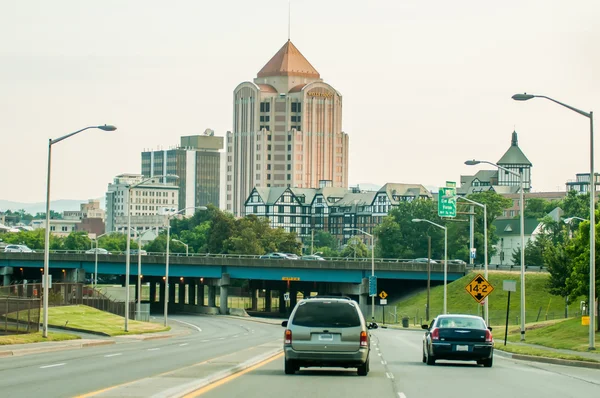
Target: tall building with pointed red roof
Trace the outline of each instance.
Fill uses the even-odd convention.
[[[237,216],[243,215],[246,200],[254,187],[278,187],[319,188],[323,181],[334,187],[348,187],[348,135],[342,131],[342,97],[340,93],[322,80],[319,73],[289,39],[258,73],[253,82],[247,81],[240,84],[234,90],[233,130],[227,133],[226,209]]]

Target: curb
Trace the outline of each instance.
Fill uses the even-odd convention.
[[[84,329],[70,327],[64,326],[53,325],[49,325],[50,327],[69,331],[73,331],[82,333],[98,335],[106,337],[111,337],[110,335],[102,332],[93,331]]]
[[[115,344],[115,341],[109,340],[103,340],[103,341],[80,343],[76,344],[71,344],[59,345],[48,347],[22,348],[23,349],[12,350],[0,351],[0,357],[15,356],[43,353],[50,352],[67,350],[74,349],[78,349]]]
[[[600,369],[600,362],[593,362],[573,360],[554,358],[535,356],[519,354],[509,353],[496,348],[495,347],[494,353],[502,357],[510,359],[519,360],[542,363],[553,364],[567,366],[588,368],[595,369]]]
[[[164,391],[159,394],[153,395],[156,397],[185,397],[205,387],[228,377],[234,375],[254,366],[258,365],[271,359],[283,353],[283,349],[279,348],[253,358],[233,367],[219,372],[193,383],[193,385],[186,386],[182,391],[174,391],[171,389]]]

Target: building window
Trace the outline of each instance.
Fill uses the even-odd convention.
[[[271,148],[271,145],[268,145],[267,147],[267,151],[268,149],[270,152]]]
[[[291,151],[292,149],[292,145],[288,145],[288,151]]]
[[[267,164],[267,170],[271,170],[271,164]]]
[[[271,178],[271,174],[267,174],[267,180],[270,180]]]
[[[267,136],[268,141],[271,141],[272,140],[272,136],[273,135],[269,134]]]
[[[287,170],[291,170],[291,164],[287,164]]]
[[[297,102],[292,102],[291,105],[291,112],[301,112],[301,103]]]
[[[288,141],[291,141],[292,139],[292,135],[290,134],[288,134]]]
[[[291,154],[288,154],[287,156],[287,160],[290,161],[291,161]]]
[[[291,174],[287,174],[287,179],[288,181],[291,180]]]
[[[284,217],[282,216],[278,216],[278,221],[279,223],[283,223],[284,221]]]

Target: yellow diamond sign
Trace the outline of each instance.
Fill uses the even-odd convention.
[[[465,289],[477,302],[481,303],[494,289],[493,287],[482,275],[478,274],[470,283],[466,285]]]
[[[379,297],[382,299],[386,299],[384,298],[388,297],[388,295],[385,291],[381,291],[379,295]]]

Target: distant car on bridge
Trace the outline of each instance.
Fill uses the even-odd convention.
[[[31,253],[35,252],[27,246],[25,245],[19,245],[9,244],[4,248],[4,252],[8,253],[11,252]]]
[[[318,261],[324,261],[326,260],[322,257],[318,255],[306,255],[301,257],[301,260]]]
[[[96,252],[99,254],[107,255],[108,254],[112,254],[107,250],[103,248],[94,248],[86,251],[85,250],[85,254],[95,254]]]
[[[428,258],[416,258],[418,259],[414,259],[413,262],[418,263],[426,263],[428,262]],[[432,259],[430,261],[431,264],[437,264],[438,262]]]
[[[138,255],[138,251],[140,255],[147,255],[147,251],[142,249],[138,250],[139,249],[132,249],[131,251],[130,249],[131,255]]]
[[[294,259],[283,253],[273,252],[275,253],[270,253],[263,255],[260,256],[260,259]]]

